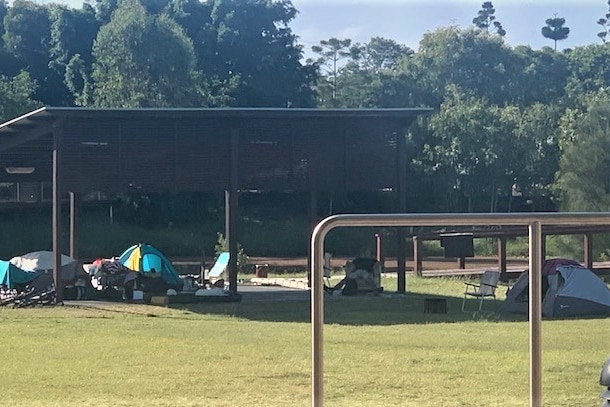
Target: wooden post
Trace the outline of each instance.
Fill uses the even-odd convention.
[[[500,278],[503,282],[508,280],[507,273],[506,248],[506,237],[501,236],[497,238],[497,248],[498,268],[500,272]]]
[[[63,135],[57,128],[53,134],[54,139],[53,152],[53,169],[52,167],[53,178],[52,182],[53,186],[52,213],[53,254],[53,277],[56,293],[55,301],[58,303],[63,301],[63,285],[61,273],[61,256],[62,252],[61,245],[61,154],[61,143]]]
[[[546,236],[543,232],[541,235],[541,247],[540,254],[543,267],[546,259]]]
[[[70,204],[70,256],[74,259],[78,259],[78,220],[79,216],[78,197],[74,192],[69,192]]]
[[[584,253],[584,264],[587,269],[592,270],[593,268],[593,236],[591,232],[588,232],[583,235]]]
[[[314,187],[310,191],[310,197],[309,216],[310,220],[309,241],[311,241],[312,234],[315,227],[318,221],[318,211],[317,213],[318,205],[318,192]],[[311,261],[311,245],[307,245],[308,249],[307,254],[307,269],[308,287],[311,287],[311,275],[310,271],[312,262]]]
[[[383,250],[383,240],[382,235],[381,233],[377,233],[376,235],[375,233],[376,247],[376,260],[381,264],[382,272],[385,268],[385,256]]]
[[[413,242],[413,267],[415,275],[422,278],[423,272],[423,250],[422,252],[423,247],[422,242],[417,236],[413,236],[412,240]]]
[[[407,208],[407,200],[406,196],[407,190],[407,184],[406,175],[407,166],[406,135],[399,130],[396,131],[397,143],[397,196],[397,212],[401,213],[405,213]],[[402,293],[406,293],[406,232],[404,227],[399,227],[397,231],[397,292]]]
[[[230,182],[229,189],[225,191],[225,230],[228,249],[230,256],[228,269],[229,281],[229,290],[237,293],[237,276],[238,272],[237,267],[238,245],[238,224],[239,216],[238,201],[239,177],[238,173],[239,149],[239,133],[236,129],[232,129],[230,137]]]

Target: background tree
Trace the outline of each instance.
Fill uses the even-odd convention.
[[[559,123],[565,109],[559,104],[550,103],[546,104],[536,103],[525,108],[521,108],[518,120],[518,125],[514,132],[512,143],[513,153],[519,164],[510,168],[510,174],[517,179],[524,195],[528,197],[533,203],[534,207],[529,209],[542,210],[553,210],[552,204],[553,196],[553,186],[559,166],[560,151],[559,146]]]
[[[610,48],[605,44],[593,44],[582,47],[577,47],[568,54],[566,60],[568,64],[569,75],[566,84],[566,95],[572,105],[579,105],[583,96],[610,88]]]
[[[88,106],[93,104],[93,95],[92,82],[90,75],[91,67],[87,66],[79,54],[73,56],[65,67],[65,82],[67,87],[74,97],[74,104],[78,106]]]
[[[491,36],[477,29],[462,29],[453,26],[440,28],[425,34],[419,44],[419,51],[401,67],[418,79],[427,96],[422,102],[428,106],[437,107],[442,103],[447,86],[451,84],[458,85],[462,90],[485,98],[491,103],[501,105],[518,96],[518,92],[514,85],[518,83],[519,72],[515,65],[517,61],[511,49],[505,45],[503,39],[497,36]]]
[[[117,9],[122,0],[89,0],[90,4],[91,4],[95,11],[96,18],[99,22],[100,26],[109,23],[113,12]]]
[[[205,27],[206,32],[209,28],[214,35],[213,42],[208,49],[211,53],[200,56],[201,70],[206,77],[217,78],[221,81],[228,81],[235,77],[239,78],[232,94],[234,106],[313,107],[314,101],[313,85],[316,79],[315,68],[301,64],[302,48],[297,42],[297,38],[288,25],[297,12],[289,0],[213,0],[209,26]]]
[[[340,39],[333,37],[327,40],[321,40],[319,44],[311,47],[311,50],[319,56],[314,60],[307,61],[314,64],[321,72],[321,77],[318,84],[320,101],[322,106],[337,106],[338,84],[338,77],[345,64],[341,62],[352,56],[352,51],[357,52],[361,50],[357,47],[351,48],[352,43],[352,39]]]
[[[0,0],[0,49],[4,49],[4,44],[3,35],[5,31],[4,24],[4,19],[8,12],[8,6],[6,0]]]
[[[479,28],[488,32],[494,31],[497,35],[502,36],[502,37],[506,35],[506,31],[503,28],[502,24],[498,21],[496,21],[495,13],[495,9],[491,1],[487,1],[482,4],[482,8],[478,11],[478,15],[472,21],[475,26]]]
[[[446,181],[445,193],[453,198],[449,201],[456,205],[453,209],[465,208],[470,212],[486,207],[493,212],[497,206],[498,190],[510,188],[515,171],[522,167],[522,161],[515,147],[519,142],[514,136],[521,115],[519,109],[513,106],[501,107],[489,104],[485,100],[464,92],[456,86],[448,86],[447,96],[438,113],[430,118],[430,128],[433,133],[433,144],[424,146],[422,162]]]
[[[414,55],[414,51],[404,44],[400,44],[393,40],[380,37],[372,37],[368,43],[361,45],[357,43],[358,52],[351,51],[350,55],[358,64],[360,68],[376,74],[388,70],[393,71],[397,70],[401,62],[404,58],[408,58]]]
[[[609,32],[610,26],[609,27],[610,12],[610,0],[608,2],[608,12],[601,18],[597,21],[597,24],[601,26],[602,31],[601,31],[596,35],[605,43]]]
[[[193,70],[195,59],[192,44],[183,31],[175,22],[165,15],[154,17],[148,14],[143,6],[136,0],[125,0],[114,13],[109,23],[101,28],[93,46],[94,63],[92,72],[94,105],[101,107],[180,107],[201,105],[202,101],[197,99],[196,84]]]
[[[95,11],[91,5],[84,3],[81,9],[74,9],[63,6],[55,5],[51,6],[51,30],[50,65],[64,80],[65,85],[74,98],[74,104],[85,106],[89,103],[85,93],[89,91],[91,79],[90,79],[92,63],[92,47],[100,27],[95,15]]]
[[[556,185],[560,193],[562,209],[568,211],[610,211],[610,176],[608,172],[610,165],[610,124],[608,120],[610,116],[610,96],[607,91],[601,91],[589,97],[583,109],[568,111],[564,117],[561,124],[562,136],[561,145],[563,150],[559,163],[559,170]]]
[[[63,76],[49,68],[50,56],[51,21],[49,7],[26,0],[16,0],[8,10],[4,20],[5,33],[3,37],[6,51],[13,56],[19,65],[19,70],[25,70],[38,85],[34,97],[44,103],[58,106],[69,105],[71,97],[63,83]]]
[[[513,49],[513,54],[517,61],[512,65],[512,69],[518,72],[510,86],[515,91],[513,100],[520,105],[528,106],[536,103],[553,104],[562,99],[565,95],[566,84],[570,75],[570,68],[567,54],[555,52],[549,47],[544,47],[539,50],[534,50],[528,46],[518,46]]]
[[[8,120],[26,113],[40,106],[40,103],[33,99],[33,94],[35,93],[36,85],[27,72],[22,72],[16,76],[11,78],[0,76],[0,123],[4,122]]]
[[[564,18],[557,17],[556,13],[553,18],[548,18],[545,22],[547,25],[541,29],[541,32],[544,37],[550,39],[554,41],[554,50],[557,51],[557,42],[568,38],[570,31],[569,27],[563,27],[566,22]]]
[[[366,44],[356,44],[350,47],[350,54],[337,76],[335,87],[340,90],[335,99],[333,106],[346,108],[403,106],[412,104],[406,101],[412,98],[397,90],[391,89],[394,87],[405,88],[397,81],[399,68],[402,61],[411,57],[414,53],[410,48],[391,40],[379,37],[374,37]],[[327,100],[331,91],[324,93],[321,89],[320,95]],[[388,99],[389,94],[383,95],[387,91],[394,96]]]

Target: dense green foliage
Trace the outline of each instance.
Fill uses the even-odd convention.
[[[610,84],[610,47],[604,42],[558,51],[550,46],[537,50],[525,45],[509,46],[504,39],[500,10],[487,0],[473,14],[473,27],[446,26],[423,34],[417,51],[388,38],[374,37],[367,43],[355,43],[349,38],[322,39],[312,50],[316,58],[304,59],[304,49],[289,24],[298,12],[289,0],[94,0],[74,9],[55,4],[41,4],[27,0],[0,1],[0,120],[5,121],[41,105],[101,107],[180,107],[221,106],[366,108],[431,106],[435,113],[418,121],[408,132],[408,210],[418,212],[548,210],[608,210],[607,183],[603,178],[608,164],[603,147],[607,131],[602,122],[607,113],[608,97],[604,96]],[[173,220],[181,209],[172,206],[173,196],[161,196],[155,216],[132,213],[133,224],[146,224],[141,218]],[[540,33],[557,43],[570,34],[564,18],[556,16],[547,20]],[[357,199],[336,199],[332,211],[359,211]],[[510,189],[517,184],[524,196],[518,206],[512,201]],[[596,23],[606,30],[607,16]],[[221,211],[222,199],[211,206]],[[375,205],[366,208],[372,211],[383,210]],[[296,205],[293,212],[303,209]]]

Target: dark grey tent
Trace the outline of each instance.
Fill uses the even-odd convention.
[[[551,317],[597,315],[610,315],[610,290],[604,281],[587,268],[570,264],[572,265],[557,265],[553,272],[543,276],[542,287],[542,314]],[[515,284],[507,294],[502,310],[506,312],[527,313],[529,306],[528,300],[529,294],[529,275],[527,272],[522,274]]]

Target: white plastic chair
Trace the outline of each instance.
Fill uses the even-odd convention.
[[[500,271],[490,270],[486,270],[482,276],[479,284],[465,282],[466,286],[462,306],[462,312],[465,312],[465,305],[467,297],[473,297],[479,300],[479,304],[478,311],[482,309],[483,302],[485,298],[491,297],[495,299],[495,291],[498,285],[500,275]]]

